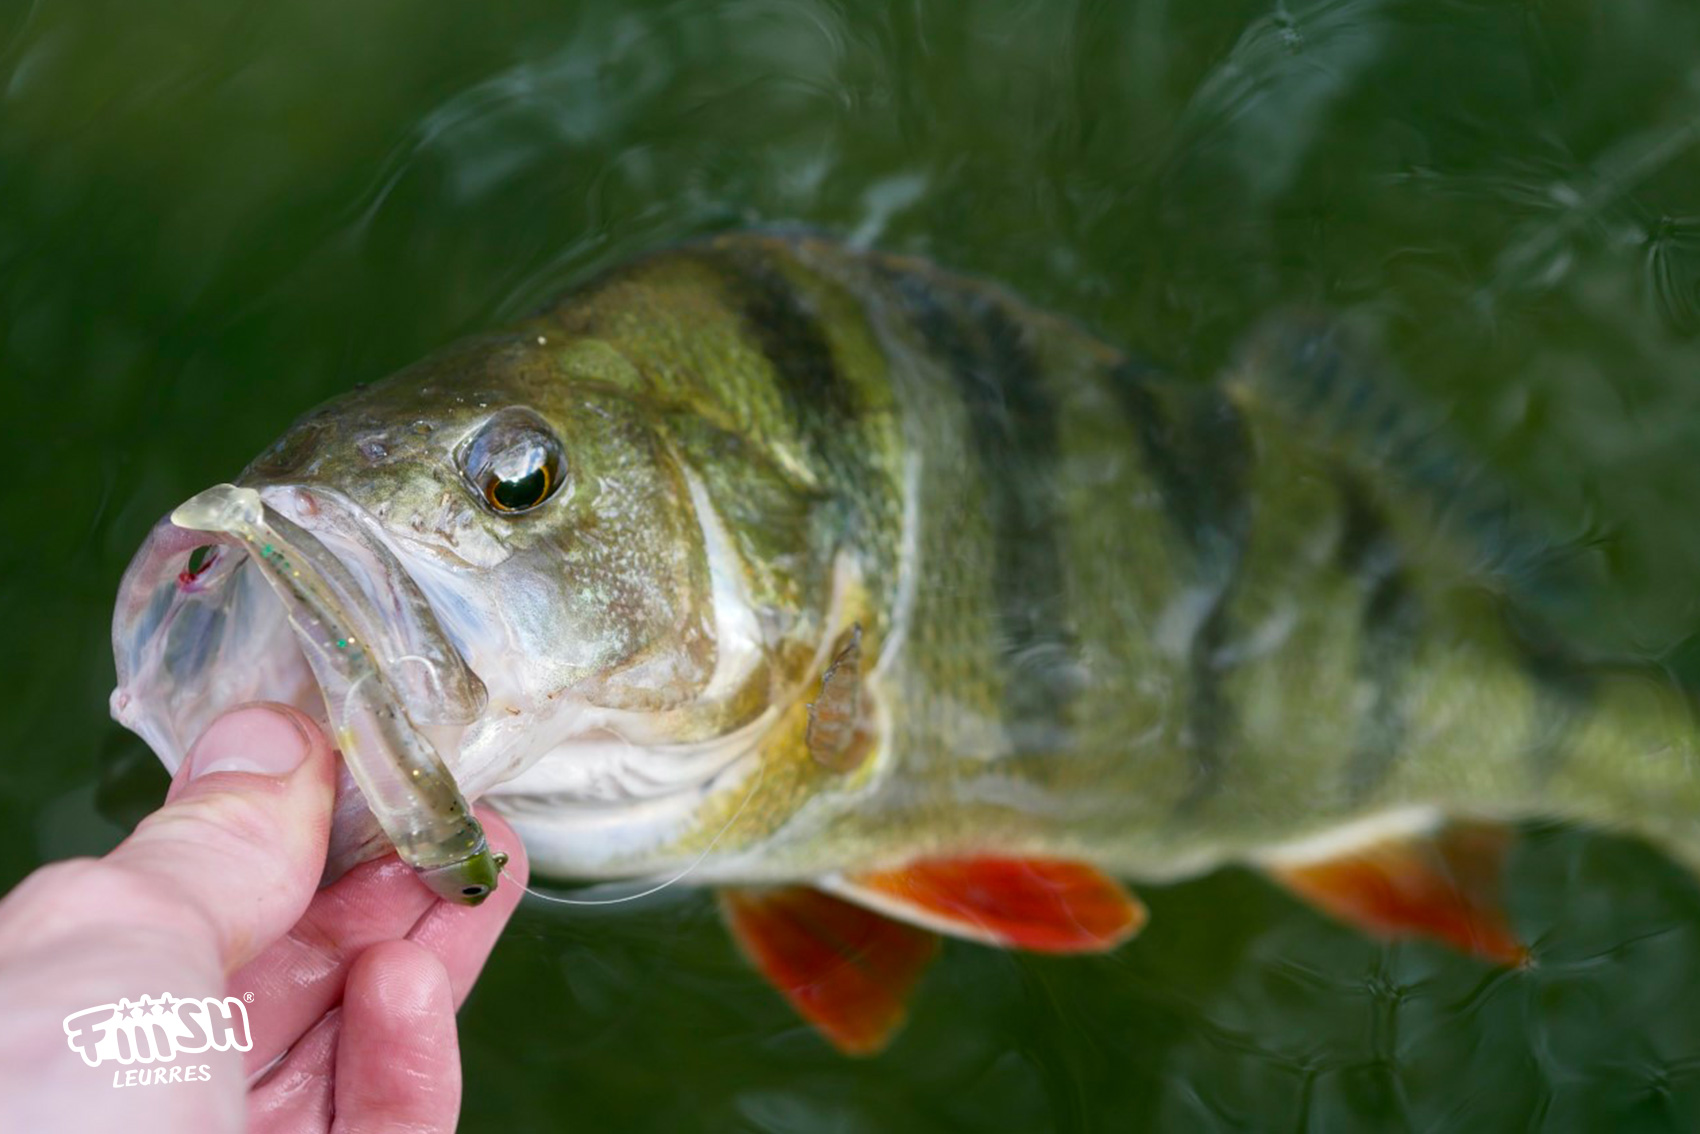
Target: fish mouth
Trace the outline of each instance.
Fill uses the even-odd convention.
[[[122,578],[114,616],[113,643],[118,682],[110,703],[114,718],[143,737],[174,773],[193,742],[218,715],[244,702],[271,701],[291,705],[329,729],[327,702],[299,641],[297,628],[242,540],[223,532],[190,530],[166,517],[157,524]],[[417,584],[360,509],[339,495],[318,489],[270,486],[260,490],[267,518],[296,537],[297,569],[311,572],[338,594],[351,638],[358,636],[396,691],[411,719],[453,767],[465,731],[482,715],[488,699],[485,687]],[[347,836],[370,843],[370,828]],[[338,826],[349,827],[339,800]]]

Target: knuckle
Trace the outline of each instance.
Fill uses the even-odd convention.
[[[149,831],[148,837],[189,843],[220,854],[275,851],[285,834],[268,800],[255,798],[254,793],[219,791],[185,797],[144,820],[137,832]]]
[[[0,907],[24,921],[33,921],[39,918],[44,906],[50,908],[62,903],[65,894],[85,891],[102,866],[98,860],[86,857],[59,861],[45,865],[32,872],[9,893]]]
[[[55,892],[68,887],[74,888],[82,886],[93,876],[98,876],[103,868],[100,860],[90,857],[80,857],[46,864],[35,871],[14,891],[14,896],[21,899],[34,897],[39,892]]]
[[[109,887],[114,905],[106,908],[125,910],[125,920],[156,938],[188,950],[200,960],[203,952],[216,957],[226,945],[223,926],[200,896],[179,885],[174,878],[151,869],[116,863],[104,864],[108,877],[102,880],[103,886]]]
[[[103,860],[77,860],[57,865],[68,868],[61,872],[54,869],[53,876],[46,879],[46,884],[55,889],[61,901],[69,901],[83,909],[105,911],[125,910],[132,915],[150,915],[180,906],[180,901],[119,865]]]
[[[327,928],[311,910],[288,930],[285,936],[301,954],[305,968],[311,971],[339,971],[349,962],[349,946],[340,936]]]
[[[200,911],[165,882],[146,871],[135,871],[107,859],[80,858],[44,866],[18,887],[7,903],[18,916],[8,918],[0,931],[0,953],[33,942],[68,942],[98,929],[104,937],[119,933],[132,949],[159,951],[160,955],[195,957],[194,949],[185,950],[205,920]],[[27,941],[14,941],[6,930],[22,925]]]

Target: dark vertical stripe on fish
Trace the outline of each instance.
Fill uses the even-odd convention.
[[[1222,653],[1231,631],[1229,609],[1250,535],[1249,486],[1252,453],[1244,419],[1218,389],[1154,381],[1155,371],[1128,359],[1114,369],[1110,382],[1141,448],[1143,463],[1153,478],[1167,517],[1192,553],[1200,584],[1210,592],[1209,604],[1190,642],[1187,666],[1190,690],[1186,733],[1196,776],[1182,807],[1196,806],[1215,791],[1223,772],[1223,743],[1230,730],[1230,708],[1222,692]]]
[[[825,332],[790,280],[771,260],[750,250],[711,248],[697,254],[720,277],[745,329],[769,363],[786,413],[815,451],[828,461],[838,461],[854,451],[853,436],[858,414],[856,391],[838,366]]]
[[[1374,792],[1386,779],[1406,744],[1408,725],[1403,698],[1420,631],[1421,610],[1406,578],[1399,549],[1387,526],[1359,486],[1343,475],[1338,485],[1343,511],[1344,527],[1338,554],[1339,570],[1358,581],[1365,595],[1360,613],[1361,631],[1357,666],[1359,677],[1369,689],[1370,703],[1360,724],[1357,745],[1345,771],[1349,796],[1360,801]]]
[[[993,585],[1007,666],[1006,715],[1016,747],[1043,747],[1066,714],[1075,690],[1075,644],[1068,630],[1061,542],[1048,485],[1059,457],[1057,411],[1022,327],[992,297],[954,290],[898,268],[887,267],[881,273],[900,299],[907,318],[952,379],[965,412],[993,529]]]
[[[1193,756],[1193,779],[1182,801],[1182,811],[1196,807],[1209,797],[1219,785],[1224,769],[1224,742],[1230,731],[1232,707],[1223,693],[1224,664],[1221,660],[1230,629],[1228,589],[1219,594],[1201,623],[1190,646],[1187,665],[1189,692],[1185,741]]]
[[[1163,382],[1160,392],[1152,369],[1131,360],[1119,364],[1112,377],[1112,386],[1140,442],[1145,464],[1155,479],[1165,509],[1180,535],[1196,554],[1208,579],[1227,581],[1240,561],[1249,535],[1248,487],[1251,459],[1249,439],[1241,414],[1217,389]]]

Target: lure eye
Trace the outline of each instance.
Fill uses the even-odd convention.
[[[497,515],[517,515],[539,507],[558,492],[565,478],[565,464],[559,440],[542,420],[530,410],[515,408],[500,411],[462,447],[457,457],[463,475],[486,508]]]
[[[488,893],[488,887],[481,885],[472,885],[464,888],[461,892],[463,896],[470,897],[479,897]]]

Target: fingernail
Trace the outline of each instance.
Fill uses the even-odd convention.
[[[286,775],[300,766],[309,749],[308,740],[292,717],[277,710],[261,706],[248,706],[230,712],[217,719],[197,741],[188,756],[190,779],[217,772],[244,772],[275,776]]]

